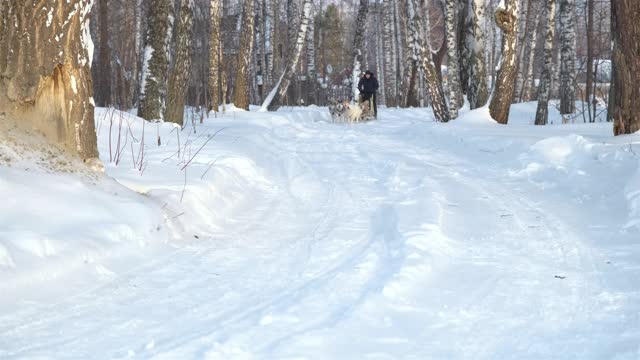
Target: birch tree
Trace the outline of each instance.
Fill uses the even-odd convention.
[[[252,58],[254,35],[255,30],[254,23],[254,0],[244,0],[242,20],[242,27],[239,50],[236,65],[236,76],[234,90],[234,105],[238,108],[249,110],[250,100],[249,74],[250,70],[250,63]]]
[[[312,6],[306,38],[306,52],[307,74],[309,78],[311,87],[316,84],[316,59],[315,36],[315,8],[316,7]]]
[[[458,43],[459,43],[458,35],[459,11],[458,0],[445,0],[446,8],[446,31],[447,51],[449,102],[449,109],[450,119],[455,119],[458,115],[458,109],[462,107],[463,103],[462,88],[461,89],[459,66],[460,60]]]
[[[165,111],[167,87],[167,77],[169,62],[169,47],[171,36],[171,21],[170,17],[173,11],[173,2],[169,0],[155,0],[153,6],[149,6],[148,27],[146,37],[146,44],[144,57],[143,74],[143,80],[141,86],[141,95],[138,113],[139,116],[147,120],[158,119],[162,119]]]
[[[352,86],[352,94],[354,101],[357,101],[358,93],[357,85],[359,81],[362,70],[362,65],[365,41],[366,22],[368,11],[368,0],[360,0],[360,3],[355,24],[355,30],[353,50]]]
[[[403,78],[402,79],[402,89],[401,102],[403,107],[417,106],[418,102],[417,88],[419,79],[419,68],[418,64],[420,53],[420,36],[421,38],[419,22],[413,20],[420,15],[416,12],[420,9],[414,8],[414,4],[410,1],[407,1],[406,7],[408,23],[407,26],[407,47]]]
[[[22,125],[30,126],[42,132],[50,142],[59,144],[84,159],[94,162],[98,155],[94,119],[93,91],[91,75],[93,44],[90,36],[89,23],[92,3],[84,0],[73,0],[46,2],[38,0],[4,0],[0,6],[0,87],[0,112],[5,112]]]
[[[471,109],[475,109],[484,106],[488,100],[489,94],[487,83],[487,75],[484,52],[485,52],[485,33],[484,31],[486,8],[485,0],[471,0],[471,4],[473,17],[473,42],[471,47],[472,51],[470,55],[470,65],[469,86],[468,97]]]
[[[502,44],[502,56],[500,68],[498,72],[493,94],[489,108],[491,117],[499,123],[504,124],[508,123],[510,107],[513,101],[517,71],[517,47],[518,11],[518,0],[502,0],[496,9],[495,20],[497,25],[503,33]]]
[[[182,0],[179,17],[177,23],[175,51],[175,60],[173,68],[171,72],[168,84],[168,97],[166,110],[164,118],[168,121],[177,123],[182,125],[183,121],[185,104],[185,98],[189,83],[191,72],[193,49],[192,38],[193,40],[193,16],[194,0]]]
[[[554,65],[553,46],[555,34],[556,0],[548,0],[545,9],[545,13],[546,29],[544,49],[544,64],[538,88],[537,98],[538,102],[537,107],[535,122],[536,125],[546,125],[548,120],[548,102],[550,94],[552,78],[554,71]]]
[[[640,130],[640,24],[637,17],[640,12],[640,2],[633,0],[611,0],[612,13],[613,63],[612,95],[610,95],[611,105],[608,109],[609,115],[614,120],[614,134],[618,135],[635,133]]]
[[[209,91],[211,98],[211,107],[214,112],[218,112],[221,99],[222,84],[221,80],[222,60],[223,55],[222,50],[221,31],[222,9],[220,0],[210,0],[210,23],[209,52],[209,79],[208,81]]]
[[[430,47],[428,43],[429,17],[422,13],[424,17],[423,21],[416,10],[420,8],[417,0],[407,0],[411,5],[412,9],[409,12],[415,15],[407,20],[415,27],[420,30],[417,32],[426,36],[418,36],[418,42],[420,57],[420,63],[421,69],[425,75],[427,85],[426,90],[431,99],[434,116],[437,121],[446,122],[450,120],[444,92],[442,85],[442,80],[438,69],[435,67]],[[422,29],[423,23],[426,29]]]
[[[384,74],[383,74],[385,86],[385,102],[387,107],[393,107],[397,106],[397,79],[396,75],[398,67],[397,58],[395,30],[396,26],[394,13],[396,0],[383,0],[384,22],[383,38],[384,58]]]
[[[309,23],[311,20],[311,13],[313,5],[312,0],[304,0],[302,13],[295,45],[289,55],[289,60],[286,65],[285,69],[283,73],[262,106],[262,109],[277,110],[283,102],[291,82],[295,74],[295,70],[298,66],[301,59]]]
[[[576,68],[575,69],[576,53],[575,14],[575,0],[559,0],[559,8],[561,35],[560,37],[561,41],[560,55],[561,59],[560,72],[560,113],[564,115],[575,113],[575,90]]]

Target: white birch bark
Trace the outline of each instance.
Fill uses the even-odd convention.
[[[472,51],[470,58],[469,92],[468,96],[471,110],[484,106],[488,100],[489,94],[489,90],[487,84],[487,71],[485,61],[485,35],[484,28],[486,20],[486,5],[484,0],[472,0],[473,26],[473,42],[471,47]]]
[[[544,49],[544,65],[540,79],[537,96],[538,101],[535,122],[536,125],[546,125],[548,120],[548,103],[551,87],[551,83],[554,71],[553,45],[555,32],[556,4],[556,0],[548,0],[545,10],[546,31]]]
[[[560,113],[564,115],[575,113],[575,86],[576,70],[575,66],[576,56],[575,12],[575,0],[560,0],[560,6],[561,42],[560,54],[561,58],[560,79]]]

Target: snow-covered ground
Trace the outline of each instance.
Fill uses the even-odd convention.
[[[144,124],[144,151],[140,151],[144,122],[130,115],[103,109],[96,113],[100,152],[109,178],[83,171],[63,173],[80,165],[47,166],[62,156],[0,136],[0,255],[0,359],[34,358],[97,359],[145,358],[172,359],[640,359],[640,134],[613,138],[610,123],[559,125],[557,112],[552,111],[555,126],[530,126],[536,104],[514,105],[511,124],[503,127],[488,120],[487,109],[461,113],[461,118],[447,125],[433,122],[430,109],[381,109],[378,121],[361,124],[334,124],[324,108],[286,108],[276,113],[229,111],[222,117],[189,124],[182,132],[169,124]]]

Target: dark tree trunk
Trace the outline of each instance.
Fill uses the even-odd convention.
[[[640,22],[638,18],[640,11],[640,1],[634,0],[611,0],[612,9],[613,69],[611,104],[608,111],[614,122],[614,135],[629,134],[640,131]]]
[[[589,118],[589,122],[594,122],[596,114],[591,112],[591,107],[589,104],[591,100],[591,93],[593,85],[593,48],[594,44],[593,33],[594,9],[594,0],[588,0],[587,5],[587,52],[586,75],[586,79],[585,100],[587,104]],[[595,101],[595,95],[594,98]]]
[[[105,107],[113,104],[111,85],[111,56],[109,36],[109,0],[98,0],[98,17],[100,38],[99,46],[97,66],[98,67],[95,72],[96,77],[95,82],[95,90],[96,88],[95,100],[97,105]]]
[[[245,0],[243,8],[242,28],[239,53],[237,59],[237,69],[234,90],[234,105],[238,108],[249,110],[250,100],[250,88],[249,83],[250,63],[252,56],[254,37],[254,0]]]

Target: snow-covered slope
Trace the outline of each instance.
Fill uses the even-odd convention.
[[[167,240],[167,233],[163,229],[163,213],[147,199],[114,181],[95,172],[62,151],[50,146],[39,136],[12,126],[0,118],[0,153],[3,160],[0,164],[0,239],[0,294],[0,306],[8,308],[24,301],[49,299],[52,295],[67,294],[70,289],[92,286],[111,279],[115,275],[114,271],[122,270],[152,254],[156,247]]]
[[[141,232],[162,217],[161,233],[172,239],[152,253],[138,246],[141,262],[123,260],[120,267],[107,267],[109,280],[91,288],[50,280],[50,287],[64,289],[65,294],[27,303],[13,294],[0,308],[0,358],[311,359],[637,359],[640,354],[640,156],[640,135],[612,138],[610,124],[576,124],[535,127],[530,124],[535,106],[515,105],[513,123],[503,127],[489,120],[486,109],[463,113],[460,119],[448,124],[434,123],[429,109],[380,109],[379,121],[350,125],[330,123],[326,108],[285,108],[277,113],[230,111],[221,118],[198,120],[181,131],[168,124],[144,124],[144,151],[140,151],[144,122],[130,115],[102,109],[96,113],[101,155],[108,175],[132,190],[119,200],[108,191],[122,186],[101,179],[97,185],[72,186],[89,217],[73,221],[81,229],[91,229],[94,218],[109,218],[99,229],[112,232],[114,223],[139,224]],[[24,171],[0,166],[6,190],[13,193]],[[104,202],[114,205],[108,215],[93,215],[103,207],[89,205]],[[56,232],[44,222],[40,234]],[[154,234],[140,240],[147,244],[157,241]],[[17,208],[9,207],[4,212],[18,217]],[[27,271],[16,265],[10,269],[18,275]],[[50,200],[67,199],[64,191]],[[103,235],[100,244],[108,244],[109,235]]]

